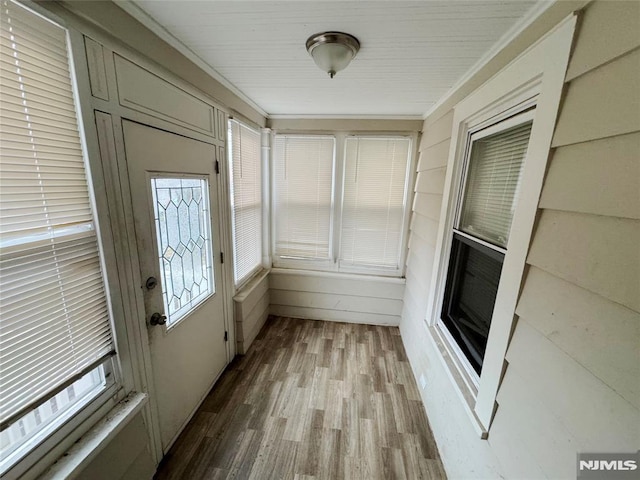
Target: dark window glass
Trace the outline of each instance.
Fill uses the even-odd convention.
[[[498,252],[457,234],[454,234],[451,253],[448,276],[441,319],[468,359],[475,371],[479,374],[481,370],[503,262],[504,255]]]

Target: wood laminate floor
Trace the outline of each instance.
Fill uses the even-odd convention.
[[[442,479],[445,475],[397,328],[271,317],[246,355],[234,359],[189,424],[164,459],[155,479],[305,479]]]

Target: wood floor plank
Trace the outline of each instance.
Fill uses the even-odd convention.
[[[306,320],[283,317],[270,317],[245,356],[234,359],[162,462],[155,478],[160,480],[177,479],[228,479],[347,480],[446,478],[411,369],[407,361],[398,328]]]

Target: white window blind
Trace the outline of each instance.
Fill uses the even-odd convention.
[[[506,248],[515,207],[515,199],[519,190],[523,161],[526,154],[532,123],[528,122],[495,134],[473,141],[465,190],[459,225],[460,230],[500,246]]]
[[[307,259],[330,259],[330,241],[333,206],[332,202],[335,138],[325,136],[294,136],[276,135],[274,144],[275,232],[275,252],[277,256]]]
[[[232,224],[234,247],[234,279],[237,286],[260,267],[262,259],[262,221],[261,148],[260,133],[234,120],[229,120],[229,138],[231,158],[231,193],[233,220]]]
[[[105,360],[114,350],[97,241],[77,121],[67,48],[66,31],[29,10],[8,0],[2,0],[0,69],[1,89],[0,139],[2,144],[0,162],[0,421],[4,427]]]
[[[411,143],[409,138],[397,137],[393,138],[375,137],[348,137],[345,143],[345,164],[340,253],[341,264],[390,268],[399,268],[405,210],[406,185]]]

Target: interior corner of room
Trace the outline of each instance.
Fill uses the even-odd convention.
[[[546,0],[279,2],[82,1],[0,0],[0,456],[0,475],[5,479],[322,478],[595,478],[598,469],[634,470],[640,437],[640,1]]]

